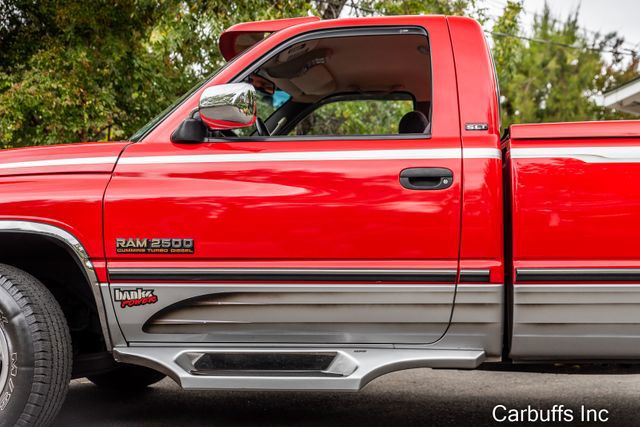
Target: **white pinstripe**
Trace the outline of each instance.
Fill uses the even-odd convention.
[[[428,159],[460,159],[463,152],[466,159],[501,159],[501,153],[498,149],[480,148],[473,148],[461,150],[456,148],[437,148],[433,149],[376,150],[285,152],[222,154],[174,155],[168,156],[124,157],[119,160],[119,164],[128,165],[205,163],[271,162],[312,161],[344,161],[377,160]],[[0,169],[8,169],[42,167],[106,164],[114,163],[118,158],[114,156],[75,158],[5,163],[0,163]]]
[[[117,160],[116,156],[108,156],[103,157],[73,158],[47,160],[30,161],[6,163],[0,163],[0,169],[32,168],[39,167],[67,166],[72,165],[84,165],[107,164],[112,164]]]
[[[640,146],[603,146],[585,147],[577,146],[575,147],[541,147],[519,148],[512,148],[510,152],[513,159],[542,158],[569,158],[579,160],[588,163],[635,163],[640,162]]]

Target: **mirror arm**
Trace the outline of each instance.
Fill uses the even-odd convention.
[[[174,143],[200,143],[205,141],[209,131],[200,118],[194,118],[189,116],[178,126],[171,135],[170,140]]]

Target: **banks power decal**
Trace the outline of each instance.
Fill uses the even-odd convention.
[[[138,288],[134,290],[130,290],[114,289],[114,301],[119,302],[121,307],[121,308],[134,307],[151,304],[154,304],[158,302],[158,297],[154,294],[154,290],[148,289]]]

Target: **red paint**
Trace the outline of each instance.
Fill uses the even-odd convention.
[[[213,163],[145,165],[118,165],[107,193],[105,204],[107,255],[110,260],[139,260],[127,254],[116,254],[112,243],[117,237],[140,236],[177,236],[195,239],[195,255],[158,255],[149,260],[149,267],[180,258],[191,261],[338,260],[378,260],[383,261],[414,260],[417,267],[422,260],[436,261],[437,267],[455,268],[458,254],[460,159],[426,159],[422,160],[379,160]],[[303,145],[305,151],[391,149],[456,147],[456,141],[434,138],[430,140],[376,141],[312,141],[212,143],[199,145],[197,154],[220,154],[293,152]],[[458,179],[447,191],[409,191],[399,185],[399,172],[405,168],[425,165],[450,168]],[[157,151],[158,144],[149,144],[153,154],[174,155],[184,153],[184,146],[167,144],[164,150]],[[150,155],[147,143],[131,146],[122,158],[131,158]],[[378,268],[385,268],[387,264],[378,264]],[[180,211],[179,215],[166,214]]]
[[[107,159],[103,163],[47,166],[41,163],[37,166],[6,168],[0,169],[0,220],[19,220],[40,222],[58,227],[74,235],[83,245],[94,262],[95,270],[99,280],[106,280],[106,272],[102,236],[102,198],[117,158],[128,142],[90,143],[47,146],[4,150],[0,151],[0,165],[28,162],[59,161],[92,158]]]
[[[460,112],[460,121],[462,144],[465,149],[477,148],[500,149],[500,137],[497,89],[490,53],[485,41],[483,30],[478,23],[471,19],[460,17],[447,17],[454,55],[458,86],[458,105]],[[502,162],[497,159],[465,159],[463,163],[464,176],[462,216],[461,220],[462,234],[460,253],[460,265],[462,269],[490,268],[491,273],[491,282],[496,283],[504,283],[504,264],[502,198]],[[487,123],[489,128],[486,132],[464,130],[465,123]],[[434,94],[438,93],[437,86],[434,86]],[[433,114],[439,114],[436,109]]]
[[[102,237],[102,197],[110,177],[110,173],[58,173],[58,174],[11,176],[0,177],[1,201],[0,220],[20,220],[40,222],[58,227],[74,235],[83,245],[93,260],[104,260]]]
[[[196,254],[147,257],[147,267],[175,265],[177,259],[206,266],[278,265],[314,268],[321,264],[334,267],[346,263],[358,267],[392,268],[400,263],[415,268],[456,268],[458,264],[462,173],[460,159],[425,159],[403,160],[260,162],[204,164],[118,165],[107,193],[105,203],[107,255],[110,263],[127,266],[129,262],[139,264],[139,258],[116,253],[110,242],[119,237],[167,235],[195,238]],[[426,26],[430,36],[433,60],[442,72],[434,73],[433,85],[443,89],[435,94],[433,132],[432,139],[401,140],[285,141],[216,143],[193,145],[170,144],[167,137],[171,132],[164,124],[183,120],[179,109],[141,143],[132,145],[123,155],[123,159],[156,155],[266,153],[278,152],[461,148],[457,100],[447,94],[456,92],[455,69],[445,17],[404,17],[312,22],[285,29],[273,35],[238,59],[214,79],[216,84],[229,82],[243,68],[234,64],[248,64],[289,38],[304,32],[340,26],[383,25],[395,24]],[[454,185],[445,191],[412,191],[399,185],[399,173],[407,167],[449,167],[454,173]],[[197,102],[198,93],[180,109]],[[181,215],[167,215],[178,210]]]
[[[0,165],[28,162],[57,161],[72,159],[100,158],[105,160],[100,163],[53,166],[36,166],[8,168],[4,166],[0,171],[0,176],[32,174],[32,175],[43,174],[74,173],[111,173],[116,162],[116,158],[129,142],[113,142],[111,143],[93,143],[69,144],[0,150]]]
[[[637,244],[640,238],[640,189],[636,184],[640,179],[640,163],[588,163],[577,159],[552,157],[529,159],[521,158],[511,159],[513,195],[512,201],[513,219],[513,245],[514,267],[519,268],[603,268],[640,267],[640,251]],[[512,136],[509,148],[517,148],[638,146],[640,140],[620,137],[602,137],[562,139],[571,130],[578,133],[591,132],[601,135],[600,127],[587,124],[567,124],[564,130],[560,123],[549,127],[534,140],[534,132],[521,132],[516,134],[530,139],[518,139]],[[636,122],[608,122],[611,136],[626,133]]]
[[[257,119],[254,110],[253,117],[250,122],[246,123],[236,122],[232,121],[218,120],[213,120],[208,118],[203,115],[201,117],[202,121],[211,129],[217,130],[234,129],[249,127],[253,126]]]
[[[582,138],[627,138],[640,137],[640,121],[635,120],[619,121],[582,122],[566,123],[519,124],[511,126],[510,131],[511,138],[516,140],[531,139],[544,139],[548,140]],[[610,141],[604,141],[604,145],[615,145]],[[614,142],[617,146],[618,141]]]

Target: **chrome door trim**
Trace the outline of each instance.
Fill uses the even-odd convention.
[[[640,162],[640,146],[593,146],[589,147],[577,146],[566,146],[564,147],[533,147],[511,148],[510,153],[512,159],[562,158],[568,158],[578,160],[587,163],[635,163]]]
[[[357,281],[368,282],[410,282],[427,283],[431,282],[444,283],[456,283],[457,269],[351,269],[333,268],[321,269],[277,268],[220,268],[216,269],[196,268],[111,268],[109,272],[110,279],[114,281],[212,281],[228,281],[239,282],[262,281],[294,281],[298,282],[339,281],[353,282]]]
[[[596,282],[619,281],[631,281],[640,282],[640,268],[518,268],[516,271],[516,282],[546,282],[550,281],[559,282]]]
[[[86,278],[90,285],[92,293],[94,297],[104,339],[109,352],[112,348],[112,342],[107,321],[105,308],[96,274],[88,253],[78,239],[70,233],[58,227],[43,223],[33,221],[11,220],[0,220],[0,233],[5,232],[11,232],[35,234],[55,239],[63,243],[84,273]]]
[[[462,269],[460,273],[460,283],[490,283],[490,269]]]

